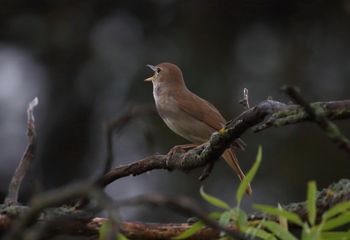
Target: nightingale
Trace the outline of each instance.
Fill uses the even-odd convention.
[[[154,71],[154,75],[144,80],[152,82],[153,86],[153,94],[157,110],[160,116],[168,127],[174,132],[194,144],[181,145],[176,147],[184,147],[184,148],[196,146],[208,141],[211,135],[225,126],[226,121],[214,105],[196,95],[187,88],[180,68],[171,63],[161,63],[155,66],[151,65],[145,65]],[[245,176],[239,165],[238,161],[233,148],[244,148],[245,144],[241,139],[237,139],[233,145],[224,151],[222,157],[234,171],[241,181]],[[245,191],[250,195],[252,191],[250,185]]]

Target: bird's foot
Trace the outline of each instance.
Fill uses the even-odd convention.
[[[176,155],[183,154],[182,157],[183,159],[185,154],[187,150],[185,149],[188,149],[196,147],[198,145],[192,144],[185,144],[183,145],[177,145],[171,148],[170,150],[167,154],[167,159],[166,163],[169,167],[171,162],[170,162]]]
[[[199,145],[193,144],[184,144],[182,145],[177,145],[171,148],[167,155],[171,158],[173,156],[176,154],[182,153],[180,154],[182,154],[186,152],[187,150],[195,147]]]

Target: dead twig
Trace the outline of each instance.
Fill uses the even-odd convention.
[[[214,167],[214,162],[210,161],[205,167],[198,179],[201,181],[204,181],[211,173]]]
[[[243,105],[244,109],[247,110],[250,108],[249,101],[248,89],[246,88],[244,88],[243,91],[243,99],[242,99],[238,102]]]
[[[147,106],[139,106],[135,107],[129,107],[125,114],[116,119],[109,121],[105,124],[106,132],[106,149],[107,155],[105,165],[103,172],[103,174],[105,174],[110,170],[111,170],[114,158],[113,149],[113,135],[118,133],[126,126],[131,122],[130,121],[141,116],[143,116],[149,114],[155,113],[155,112],[154,108],[150,108]]]
[[[38,98],[36,97],[28,104],[27,113],[27,132],[28,144],[24,153],[20,161],[10,182],[8,189],[8,193],[5,199],[5,204],[13,204],[18,202],[18,197],[21,184],[34,158],[34,154],[36,146],[36,138],[35,121],[33,111],[34,113],[34,109],[38,104]]]

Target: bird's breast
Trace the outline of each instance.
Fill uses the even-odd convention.
[[[154,90],[154,97],[156,104],[157,109],[159,114],[168,127],[177,134],[181,136],[189,141],[193,143],[201,144],[209,139],[214,130],[203,122],[196,119],[178,107],[177,100],[170,94],[158,94]]]

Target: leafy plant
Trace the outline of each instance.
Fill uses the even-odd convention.
[[[276,208],[272,206],[262,205],[254,205],[255,208],[267,214],[272,215],[279,217],[282,216],[286,218],[288,222],[295,224],[300,226],[302,230],[300,239],[303,240],[345,240],[350,239],[350,231],[336,231],[339,227],[350,224],[350,201],[343,202],[336,205],[331,208],[324,213],[321,218],[318,224],[317,221],[317,211],[316,202],[317,192],[316,183],[312,181],[308,183],[306,207],[308,215],[307,216],[307,221],[303,222],[299,216],[294,213],[284,210],[280,208]],[[277,235],[277,231],[273,229],[268,229],[275,235]],[[280,237],[282,240],[291,238]]]
[[[260,165],[262,158],[262,149],[259,145],[257,156],[254,164],[240,184],[237,190],[236,195],[236,206],[232,207],[227,203],[209,194],[204,191],[203,187],[200,188],[200,194],[202,198],[212,205],[219,208],[225,210],[219,214],[210,214],[210,218],[218,221],[220,225],[226,226],[234,224],[242,231],[248,234],[266,239],[270,238],[271,239],[276,239],[269,233],[265,231],[260,228],[261,224],[257,227],[253,227],[249,225],[247,215],[244,210],[240,209],[240,205],[245,194],[246,189],[253,179]],[[204,225],[201,221],[198,221],[189,228],[174,239],[185,239],[191,236],[197,232],[201,230]]]
[[[203,187],[200,188],[200,193],[203,199],[212,205],[221,209],[221,212],[214,212],[209,215],[210,219],[217,220],[221,226],[235,226],[248,237],[270,240],[295,240],[299,239],[304,240],[350,240],[350,228],[346,231],[340,231],[338,227],[343,227],[350,224],[350,201],[339,203],[328,210],[321,216],[317,216],[317,189],[315,181],[308,182],[306,207],[307,213],[307,219],[303,220],[300,216],[295,213],[285,210],[279,205],[276,207],[268,205],[254,204],[254,208],[266,214],[266,218],[260,221],[249,222],[246,213],[240,207],[246,189],[248,185],[253,179],[260,165],[262,157],[262,148],[259,146],[255,162],[245,178],[240,184],[236,194],[236,206],[232,207],[227,203],[215,197],[210,195],[204,191]],[[186,239],[202,229],[205,225],[202,221],[198,221],[185,231],[174,239]],[[298,237],[289,231],[289,223],[300,227],[302,233]],[[267,216],[273,216],[277,221],[268,220]],[[223,232],[220,236],[227,238]]]
[[[128,240],[123,234],[119,233],[115,233],[112,228],[112,226],[110,222],[106,221],[107,222],[102,223],[101,227],[99,229],[99,240],[106,240],[110,239],[121,240]]]

